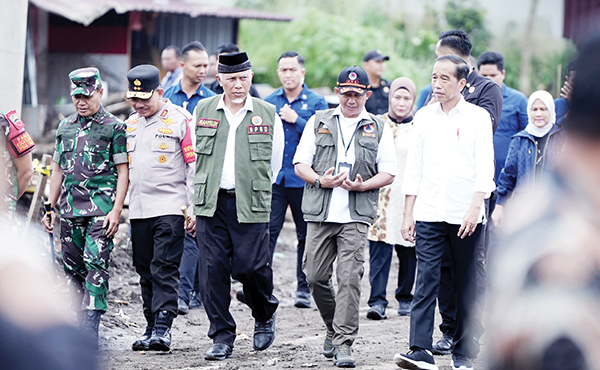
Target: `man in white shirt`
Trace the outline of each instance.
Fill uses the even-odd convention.
[[[452,369],[471,369],[472,365],[467,356],[473,335],[467,328],[470,306],[475,294],[474,255],[485,210],[483,204],[484,197],[494,190],[494,155],[490,117],[486,110],[465,101],[461,94],[470,70],[463,58],[453,55],[446,55],[437,59],[433,69],[432,79],[433,91],[437,102],[421,109],[415,116],[412,146],[409,150],[404,179],[404,189],[406,193],[404,216],[401,232],[405,240],[416,241],[416,252],[419,261],[416,288],[411,315],[410,342],[411,352],[405,355],[396,354],[395,361],[400,368],[415,369],[437,369],[431,352],[436,298],[440,283],[440,269],[445,246],[449,246],[453,260],[454,284],[457,300],[457,323],[452,360]]]
[[[343,69],[340,73],[335,91],[341,102],[337,108],[317,112],[306,124],[293,160],[296,174],[306,182],[302,204],[303,216],[308,223],[304,268],[315,302],[327,327],[323,353],[326,358],[335,357],[335,365],[339,367],[355,367],[356,360],[352,355],[351,347],[357,336],[359,323],[360,285],[364,270],[364,252],[368,229],[376,217],[379,188],[392,183],[396,169],[394,145],[391,132],[382,120],[367,112],[364,106],[371,93],[368,75],[362,68],[356,66]],[[333,263],[337,259],[338,294],[333,291],[331,280],[333,269]]]

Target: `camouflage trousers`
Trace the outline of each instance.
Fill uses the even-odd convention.
[[[88,217],[66,218],[61,219],[61,238],[64,268],[68,281],[82,302],[79,309],[86,310],[98,310],[106,312],[107,306],[108,281],[109,277],[108,270],[110,259],[110,254],[114,247],[113,240],[105,235],[105,231],[102,227],[105,216]]]

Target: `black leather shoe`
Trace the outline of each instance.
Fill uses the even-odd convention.
[[[254,337],[253,346],[255,350],[259,351],[267,349],[273,342],[275,338],[275,331],[276,311],[270,319],[264,322],[255,322]]]
[[[157,351],[169,351],[171,343],[171,328],[174,315],[165,310],[157,312],[159,313],[156,316],[154,329],[149,344],[149,349]]]
[[[454,335],[445,333],[441,339],[432,346],[432,353],[435,355],[447,355],[452,353],[453,347],[453,336]]]
[[[214,343],[210,349],[205,352],[205,360],[224,360],[227,358],[233,358],[232,349],[229,345],[222,343]]]
[[[132,345],[132,350],[139,351],[145,350],[149,350],[150,340],[152,336],[153,328],[153,326],[148,325],[145,332],[140,339],[136,340]]]

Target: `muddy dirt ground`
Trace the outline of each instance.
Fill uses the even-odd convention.
[[[325,327],[316,308],[302,309],[294,308],[296,245],[294,226],[289,216],[279,239],[274,260],[274,293],[280,302],[276,325],[276,339],[270,348],[262,352],[252,350],[253,319],[249,308],[233,297],[230,308],[238,326],[238,335],[235,343],[234,358],[223,361],[204,361],[204,353],[213,343],[207,336],[209,324],[203,308],[191,310],[188,315],[178,317],[173,321],[172,350],[168,353],[131,351],[131,344],[144,332],[145,322],[142,313],[139,279],[131,264],[131,249],[127,249],[127,228],[124,224],[116,238],[116,246],[112,258],[109,304],[109,311],[103,317],[100,329],[100,344],[101,368],[107,370],[160,369],[222,369],[233,370],[265,368],[270,369],[334,369],[333,361],[322,356],[322,346],[325,334]],[[369,291],[368,272],[369,266],[366,262],[362,286],[359,335],[353,347],[358,369],[398,369],[393,361],[394,354],[408,352],[409,318],[396,315],[398,305],[394,298],[398,262],[395,255],[387,291],[390,304],[387,311],[388,320],[373,321],[366,318],[367,303]],[[450,356],[436,356],[436,362],[440,369],[450,369]],[[474,364],[476,369],[483,369],[483,360],[477,360]],[[434,340],[442,336],[436,328]],[[232,287],[232,298],[237,287],[234,283]]]

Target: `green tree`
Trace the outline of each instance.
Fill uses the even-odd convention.
[[[445,17],[449,27],[453,29],[460,29],[466,32],[470,37],[473,45],[472,54],[477,55],[487,50],[492,37],[491,33],[487,29],[485,23],[485,12],[480,6],[477,0],[467,0],[463,1],[451,0],[447,2],[444,12]]]

